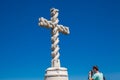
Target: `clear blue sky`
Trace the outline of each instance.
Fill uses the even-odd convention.
[[[45,71],[50,66],[51,58],[51,52],[50,48],[51,46],[50,37],[51,37],[50,33],[50,29],[43,28],[38,26],[38,17],[44,17],[50,20],[50,8],[54,7],[60,9],[59,16],[60,24],[67,26],[69,26],[70,30],[70,35],[66,35],[60,34],[60,52],[61,56],[60,57],[62,66],[68,68],[68,71],[70,80],[87,80],[87,76],[88,72],[92,67],[94,65],[98,65],[100,69],[104,74],[108,80],[120,80],[120,1],[114,0],[58,0],[0,0],[0,80],[43,80]]]

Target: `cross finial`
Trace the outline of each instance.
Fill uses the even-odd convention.
[[[50,9],[51,15],[51,20],[53,23],[54,24],[58,24],[59,20],[58,19],[59,12],[58,14],[59,10],[58,9],[52,8]]]
[[[40,18],[39,19],[40,23],[39,21],[39,26],[42,26],[47,28],[51,28],[52,30],[52,35],[51,40],[52,44],[51,47],[52,53],[51,51],[52,55],[52,67],[60,67],[60,62],[59,58],[60,54],[59,53],[59,49],[60,49],[58,45],[59,41],[58,35],[59,37],[59,32],[60,32],[64,34],[69,34],[69,28],[62,25],[58,25],[59,19],[58,21],[58,17],[59,13],[58,14],[59,10],[58,9],[52,8],[51,10],[50,8],[51,16],[51,20],[49,21],[46,19],[42,17]]]

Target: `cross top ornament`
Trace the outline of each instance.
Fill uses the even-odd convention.
[[[59,33],[60,32],[64,34],[69,34],[70,32],[69,33],[69,28],[65,26],[61,25],[58,25],[59,19],[58,18],[59,12],[58,14],[59,10],[54,8],[53,8],[51,9],[50,10],[51,14],[51,18],[50,21],[44,18],[43,17],[39,18],[39,22],[38,25],[42,27],[49,28],[51,28],[51,32],[52,30],[51,34],[52,34],[51,40],[52,44],[51,47],[52,53],[51,51],[52,56],[52,60],[51,63],[52,61],[51,66],[54,67],[60,67],[60,63],[59,56],[60,56],[59,49],[60,49],[58,44],[59,42],[59,37],[58,39]]]

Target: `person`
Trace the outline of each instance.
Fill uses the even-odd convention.
[[[89,73],[89,80],[104,80],[103,73],[99,72],[99,70],[97,66],[93,66],[93,71],[92,69]]]

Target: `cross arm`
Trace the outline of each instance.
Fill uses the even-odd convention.
[[[59,32],[63,33],[64,34],[69,34],[70,33],[69,29],[70,28],[62,25],[57,25],[58,27]]]
[[[49,21],[46,19],[42,17],[38,19],[40,20],[39,21],[38,25],[41,26],[48,28],[52,28],[51,21]]]
[[[40,20],[39,21],[38,25],[41,26],[48,28],[54,28],[56,26],[52,26],[55,25],[55,24],[50,21],[49,21],[46,19],[42,17],[38,19]],[[59,32],[63,33],[64,34],[69,34],[70,32],[68,27],[61,25],[56,25],[57,28],[58,27]]]

